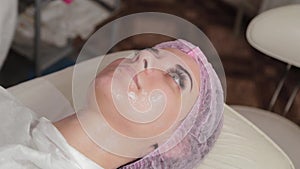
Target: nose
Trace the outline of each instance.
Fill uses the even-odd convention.
[[[154,66],[155,66],[156,63],[158,59],[157,55],[157,51],[156,49],[148,48],[146,49],[145,49],[139,52],[139,59],[138,57],[139,66],[140,66],[144,69],[146,69],[150,67],[150,68]]]

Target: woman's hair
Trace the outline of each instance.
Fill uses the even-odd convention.
[[[123,165],[118,167],[117,169],[121,169],[126,166],[132,164],[137,161],[143,158],[138,158],[134,160]]]
[[[221,130],[223,123],[223,118],[224,98],[221,84],[216,73],[200,49],[194,45],[184,40],[179,39],[174,41],[164,42],[155,46],[156,49],[165,48],[173,48],[178,49],[193,58],[199,66],[200,77],[201,81],[200,85],[199,94],[194,105],[193,106],[190,111],[182,122],[176,129],[169,139],[164,143],[144,157],[119,167],[123,169],[154,168],[156,169],[161,168],[174,168],[185,169],[194,168],[212,148]]]

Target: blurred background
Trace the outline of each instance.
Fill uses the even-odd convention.
[[[253,17],[266,10],[292,3],[300,3],[295,0],[183,0],[115,0],[84,0],[18,0],[3,0],[0,12],[1,21],[0,36],[0,52],[1,58],[0,85],[6,88],[42,75],[48,74],[73,65],[84,43],[92,33],[107,23],[119,17],[138,12],[164,12],[184,18],[199,27],[209,38],[218,52],[226,73],[227,87],[227,93],[226,104],[245,105],[267,109],[272,96],[278,83],[284,74],[286,68],[286,64],[263,54],[249,45],[245,36],[247,26]],[[114,47],[111,52],[133,49],[142,49],[169,39],[165,37],[159,37],[150,34],[141,36],[135,36],[124,40]],[[293,89],[299,82],[300,73],[299,68],[292,67],[272,112],[280,115]],[[299,91],[286,117],[300,126],[300,93]]]

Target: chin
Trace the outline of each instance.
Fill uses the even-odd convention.
[[[106,73],[108,74],[100,74],[96,77],[95,82],[95,88],[96,90],[102,88],[108,88],[109,86],[109,89],[112,83],[112,77],[113,75]]]

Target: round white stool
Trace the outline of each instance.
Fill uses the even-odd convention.
[[[279,83],[270,102],[269,110],[271,110],[274,105],[290,69],[293,65],[299,69],[300,65],[300,4],[292,5],[276,8],[262,13],[254,18],[249,25],[247,29],[247,40],[253,47],[269,56],[277,59],[283,62],[287,63],[286,73]],[[300,127],[283,117],[270,111],[268,111],[252,107],[242,106],[232,106],[233,108],[244,116],[266,133],[275,142],[283,149],[293,162],[296,169],[300,168]],[[300,84],[300,78],[298,79],[298,84],[293,91],[288,101],[284,110],[283,115],[287,113],[291,106],[298,92]]]

